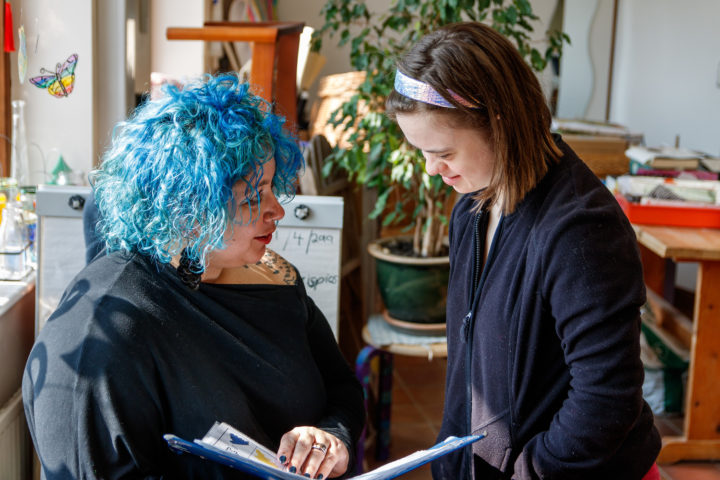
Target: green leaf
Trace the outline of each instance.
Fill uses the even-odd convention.
[[[507,22],[506,18],[506,14],[505,11],[501,10],[493,10],[492,15],[493,17],[493,21],[500,25],[498,26],[501,26]]]
[[[338,43],[338,46],[342,46],[342,45],[346,44],[350,37],[350,33],[348,29],[341,31],[341,37]]]
[[[546,66],[546,60],[542,57],[537,49],[531,49],[531,60],[532,66],[536,71],[540,71],[544,70]]]
[[[374,219],[383,212],[387,203],[388,197],[392,190],[388,189],[380,194],[378,196],[375,206],[373,210],[370,214],[370,218]]]
[[[324,178],[325,178],[329,177],[333,169],[334,165],[334,164],[330,162],[327,162],[323,165],[322,170],[322,174]]]
[[[516,24],[517,22],[518,17],[518,13],[517,9],[513,6],[511,4],[505,11],[505,18],[508,23],[512,25]]]
[[[382,226],[386,226],[390,225],[394,221],[397,216],[397,211],[393,211],[386,215],[382,222]]]
[[[520,11],[521,15],[533,15],[532,8],[529,1],[527,0],[516,0],[516,4]]]
[[[383,150],[383,144],[381,143],[374,143],[371,147],[368,157],[369,163],[374,164],[372,163],[377,163],[377,162],[381,155]]]

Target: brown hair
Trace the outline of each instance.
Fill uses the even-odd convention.
[[[467,125],[484,130],[494,149],[496,160],[488,187],[475,197],[478,206],[502,194],[502,209],[505,214],[513,213],[518,204],[546,173],[550,162],[556,161],[561,155],[550,134],[551,114],[536,76],[511,42],[490,27],[477,22],[465,22],[445,26],[423,37],[397,63],[398,69],[408,76],[428,84],[457,108],[446,108],[424,103],[408,98],[393,90],[386,101],[386,112],[393,120],[398,113],[404,114],[430,112],[447,115],[454,125]],[[471,103],[474,107],[466,107],[453,98],[452,93]]]

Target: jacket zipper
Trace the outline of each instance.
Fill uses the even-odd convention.
[[[480,212],[475,216],[473,224],[473,257],[474,261],[472,273],[472,281],[471,288],[469,292],[468,304],[470,305],[470,309],[464,319],[462,327],[462,334],[466,343],[469,339],[469,328],[471,320],[472,308],[476,294],[479,278],[481,266],[480,263],[480,249],[481,249],[479,232],[480,220],[483,215],[485,215],[485,212]]]
[[[486,221],[485,215],[489,216],[489,212],[485,211],[476,215],[474,222],[473,245],[474,262],[472,276],[472,287],[469,297],[470,309],[463,320],[463,333],[466,346],[465,372],[466,388],[465,394],[466,398],[466,415],[467,435],[472,435],[472,337],[471,333],[474,328],[474,313],[479,302],[480,295],[494,252],[497,248],[495,240],[501,232],[503,216],[501,216],[493,236],[486,264],[482,267],[482,260],[484,241],[481,241],[479,228],[481,219]],[[468,445],[465,450],[468,478],[472,478],[472,445]]]

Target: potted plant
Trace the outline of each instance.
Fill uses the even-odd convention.
[[[448,265],[445,238],[452,188],[444,184],[440,178],[426,175],[422,154],[407,144],[397,124],[383,114],[385,100],[394,87],[395,59],[424,35],[446,24],[467,20],[488,22],[491,26],[514,41],[522,55],[537,72],[544,70],[550,60],[559,57],[566,35],[560,32],[546,33],[547,45],[542,53],[531,44],[532,21],[538,19],[527,0],[392,0],[383,12],[371,12],[363,0],[327,0],[322,9],[326,23],[314,35],[312,48],[319,50],[325,37],[339,37],[338,46],[350,43],[350,59],[352,67],[366,74],[355,94],[333,113],[330,123],[341,128],[346,134],[347,144],[336,148],[325,163],[325,174],[337,169],[347,172],[350,180],[377,191],[377,201],[369,217],[381,220],[382,226],[402,226],[404,231],[412,232],[405,241],[392,239],[381,245],[374,244],[369,247],[370,253],[377,259],[379,287],[391,317],[418,322],[444,322],[444,302],[440,305],[432,298],[433,305],[397,309],[392,304],[404,297],[414,301],[431,296],[429,292],[446,290]],[[422,294],[416,282],[406,278],[425,270],[424,263],[444,265],[444,274],[430,273],[435,283]],[[394,276],[386,271],[394,250],[402,254],[399,259],[403,272]],[[393,293],[384,292],[382,287],[388,276],[395,289]]]

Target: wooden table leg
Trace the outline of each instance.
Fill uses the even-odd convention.
[[[647,286],[662,297],[669,302],[673,304],[675,291],[675,280],[676,264],[672,259],[662,258],[640,243],[639,247],[643,268],[644,280]]]
[[[704,261],[699,264],[696,294],[688,380],[686,398],[684,426],[684,435],[680,437],[664,437],[662,449],[658,458],[658,463],[667,463],[683,460],[720,460],[720,261]]]

